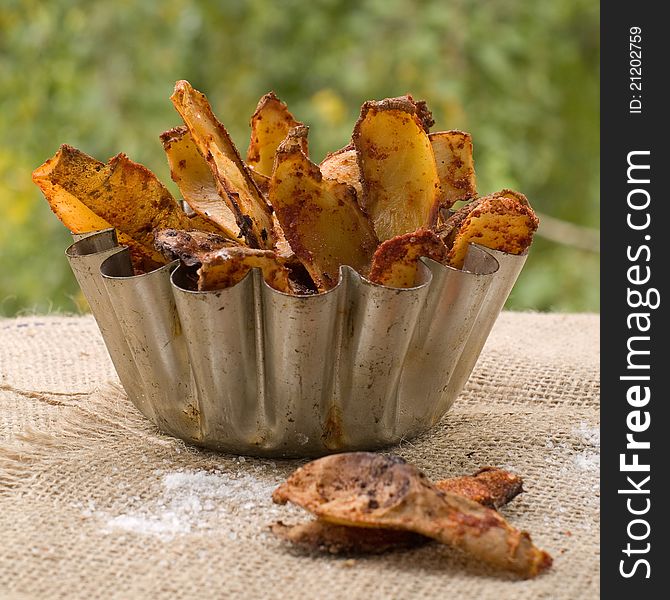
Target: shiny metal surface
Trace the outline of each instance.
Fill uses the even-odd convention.
[[[162,430],[195,444],[227,452],[253,455],[307,457],[335,451],[379,448],[414,436],[435,424],[448,411],[467,379],[526,258],[507,255],[472,245],[463,270],[456,270],[422,258],[420,284],[413,288],[393,289],[371,283],[348,267],[341,267],[339,284],[329,292],[312,296],[289,296],[268,287],[257,269],[232,288],[204,293],[189,289],[186,271],[175,262],[143,275],[133,275],[127,250],[118,247],[112,230],[84,235],[67,250],[67,257],[88,300],[124,388],[133,403]]]

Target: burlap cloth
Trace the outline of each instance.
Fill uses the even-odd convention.
[[[554,555],[554,567],[546,574],[528,582],[492,571],[436,543],[418,549],[355,560],[305,554],[273,538],[264,528],[274,520],[297,521],[302,515],[299,509],[271,505],[270,490],[299,464],[295,461],[274,461],[219,455],[192,448],[161,434],[134,409],[121,390],[92,317],[35,317],[0,321],[0,599],[9,598],[368,598],[541,599],[588,599],[598,597],[599,559],[599,396],[598,317],[591,315],[547,315],[504,313],[497,324],[469,384],[454,408],[430,434],[392,449],[436,479],[471,472],[483,465],[500,465],[523,475],[526,492],[501,511],[514,525],[530,531],[536,544]]]

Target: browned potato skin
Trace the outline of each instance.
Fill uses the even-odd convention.
[[[419,546],[429,542],[430,538],[410,531],[346,526],[316,519],[289,526],[279,521],[271,526],[271,531],[278,537],[308,550],[314,550],[336,554],[358,555],[379,554],[391,551]],[[494,467],[484,467],[473,475],[447,479],[435,482],[435,487],[439,490],[456,494],[470,499],[487,507],[496,509],[508,503],[522,492],[522,479],[513,473]]]
[[[356,151],[352,143],[343,148],[327,155],[325,159],[319,165],[322,174],[325,178],[334,180],[348,185],[354,188],[356,192],[357,199],[361,200],[363,193],[357,155]]]
[[[435,123],[432,114],[432,112],[429,108],[425,100],[414,100],[410,94],[405,96],[412,101],[415,105],[418,117],[426,133],[430,133],[430,129]]]
[[[373,282],[390,287],[407,288],[415,286],[418,267],[418,261],[420,257],[425,256],[441,263],[447,259],[447,248],[437,235],[432,231],[425,229],[420,229],[415,232],[395,237],[382,243],[377,249],[373,257],[369,280]]]
[[[198,230],[192,230],[188,231],[171,229],[165,229],[155,232],[155,247],[169,261],[178,259],[188,266],[198,265],[207,260],[207,255],[214,251],[229,247],[239,246],[239,243],[219,234]]]
[[[170,168],[172,180],[176,183],[184,199],[192,210],[202,218],[194,221],[198,228],[222,234],[231,239],[237,239],[241,234],[234,214],[219,194],[215,179],[207,163],[198,150],[186,126],[179,126],[162,133],[160,137]]]
[[[449,208],[456,202],[476,197],[476,179],[474,166],[472,138],[469,133],[456,130],[449,131],[430,133],[429,137],[435,157],[440,184],[440,194],[439,199],[441,208]]]
[[[530,247],[534,233],[537,229],[539,222],[531,207],[511,194],[488,196],[466,206],[470,208],[463,219],[453,227],[447,238],[452,239],[446,263],[456,268],[462,268],[470,243],[477,243],[486,247],[511,254],[521,255]]]
[[[506,188],[502,190],[489,195],[489,197],[494,198],[506,198],[519,201],[522,204],[530,208],[530,203],[525,195],[517,191]]]
[[[518,495],[523,492],[523,481],[520,476],[500,468],[488,466],[482,468],[472,475],[452,478],[436,481],[434,484],[437,489],[462,496],[489,508],[497,509],[509,503]]]
[[[71,231],[79,233],[113,227],[117,229],[119,242],[129,246],[134,265],[138,271],[148,271],[165,263],[163,257],[155,250],[153,230],[157,228],[188,228],[190,222],[168,190],[162,185],[148,169],[130,160],[123,154],[118,155],[105,164],[68,145],[62,145],[57,154],[33,172],[33,180],[43,191],[54,211]]]
[[[440,184],[433,152],[424,124],[411,96],[364,102],[352,138],[357,154],[363,192],[361,203],[373,222],[378,238],[382,241],[417,230],[422,227],[431,228],[436,224],[439,207]]]
[[[254,113],[251,118],[251,138],[246,161],[258,174],[271,178],[276,150],[292,128],[304,125],[295,119],[288,109],[286,104],[277,97],[274,92],[270,92],[261,98]],[[302,149],[305,155],[308,156],[307,137],[301,139]]]
[[[306,135],[306,128],[295,128],[277,150],[269,197],[288,242],[320,291],[331,289],[338,283],[340,265],[347,265],[367,276],[373,252],[378,244],[371,222],[357,204],[353,190],[347,185],[323,178],[318,166],[311,162],[301,150],[300,137]]]
[[[468,215],[479,203],[484,198],[476,198],[461,207],[447,218],[444,222],[440,223],[436,229],[436,233],[449,249],[453,244],[454,240],[459,228],[466,219]]]
[[[274,248],[275,240],[271,210],[253,179],[248,167],[242,160],[238,151],[224,126],[215,116],[205,95],[193,88],[186,80],[177,81],[171,100],[184,121],[200,153],[206,160],[214,176],[219,194],[233,212],[241,232],[250,247],[269,249]]]
[[[294,472],[273,494],[273,501],[280,504],[291,502],[307,510],[319,518],[336,524],[343,525],[412,531],[459,548],[471,556],[494,566],[514,572],[524,577],[533,577],[549,567],[553,561],[550,556],[533,545],[529,535],[510,526],[497,512],[456,494],[439,490],[418,470],[399,458],[371,453],[355,452],[328,456],[308,463]]]
[[[276,290],[286,293],[292,292],[289,280],[289,271],[280,261],[273,251],[253,249],[239,246],[237,247],[226,247],[200,256],[201,267],[198,271],[198,290],[202,291],[217,290],[231,287],[240,282],[252,268],[260,268],[267,283]]]

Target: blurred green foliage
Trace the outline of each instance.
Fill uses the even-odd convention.
[[[273,88],[294,114],[310,126],[310,147],[314,160],[347,143],[362,101],[409,93],[428,100],[439,129],[465,129],[473,134],[480,193],[511,186],[527,194],[538,211],[568,221],[597,229],[599,216],[599,7],[593,0],[528,1],[418,0],[255,0],[247,1],[117,0],[113,2],[86,0],[4,0],[0,19],[0,315],[78,309],[81,299],[62,252],[71,240],[32,183],[29,174],[65,141],[102,160],[122,151],[152,169],[175,193],[157,136],[180,121],[168,99],[176,79],[187,79],[206,94],[244,153],[248,142],[248,120],[260,95]],[[595,311],[599,307],[598,255],[538,238],[510,301],[511,308],[546,310]]]

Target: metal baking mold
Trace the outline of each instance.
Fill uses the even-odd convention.
[[[310,457],[338,451],[378,449],[411,438],[433,426],[448,411],[465,384],[526,259],[526,255],[511,255],[472,244],[462,271],[421,258],[418,286],[399,290],[375,284],[343,265],[337,286],[328,292],[309,296],[287,295],[268,286],[256,268],[234,287],[201,293],[187,288],[184,269],[176,261],[145,274],[134,276],[127,247],[119,246],[113,229],[80,235],[65,253],[94,315],[122,385],[135,406],[161,430],[196,445],[232,453],[274,457]]]

